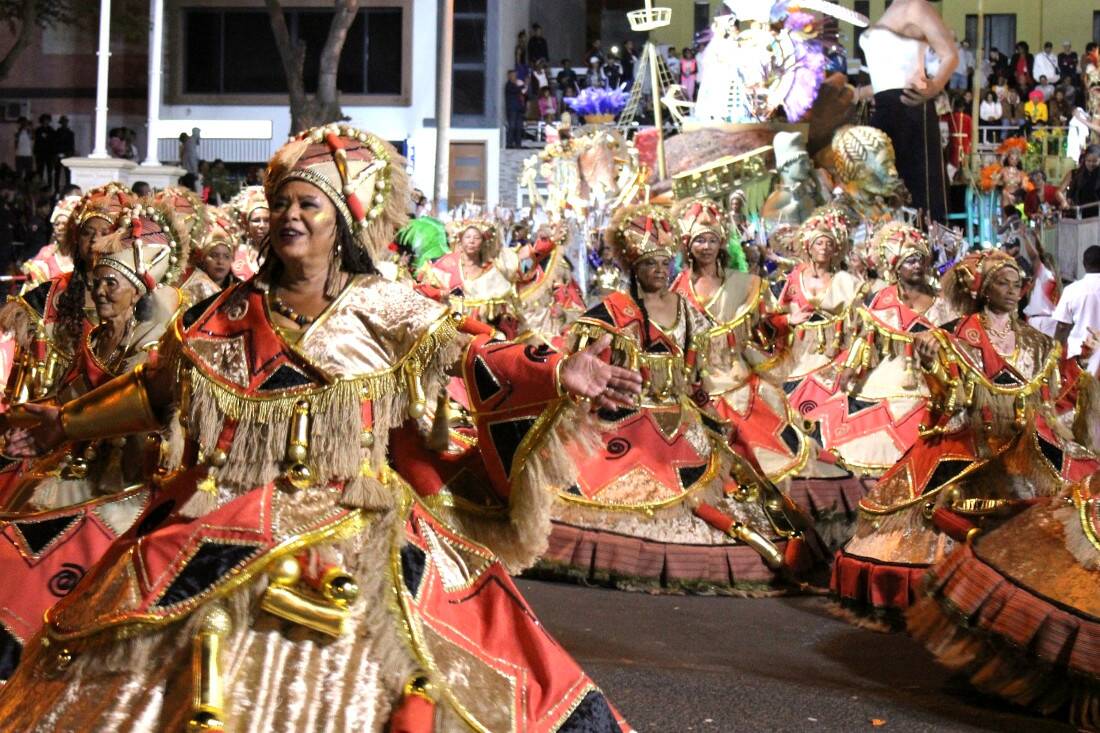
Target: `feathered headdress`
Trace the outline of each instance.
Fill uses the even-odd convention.
[[[173,220],[166,214],[163,205],[136,204],[120,213],[117,232],[96,243],[93,249],[96,255],[95,265],[111,267],[122,275],[142,294],[153,292],[161,283],[176,281],[186,259],[187,250],[173,224]]]
[[[482,218],[460,218],[447,223],[446,227],[447,239],[452,249],[457,245],[465,232],[472,228],[478,231],[482,236],[482,255],[487,259],[494,257],[500,249],[500,231],[495,222]]]
[[[447,231],[442,222],[431,217],[419,217],[412,220],[397,233],[395,240],[398,246],[406,248],[413,256],[412,268],[414,272],[419,271],[423,265],[430,261],[441,257],[449,252]]]
[[[632,268],[636,263],[646,258],[659,255],[675,258],[678,240],[678,229],[670,211],[665,208],[653,205],[631,205],[620,208],[613,217],[604,234],[605,243],[611,246],[617,257],[621,262]]]
[[[229,210],[235,215],[240,230],[247,231],[251,214],[258,209],[270,209],[269,204],[263,186],[250,186],[243,189],[231,199],[228,205]]]
[[[997,147],[997,155],[1004,156],[1013,151],[1016,152],[1022,156],[1028,151],[1028,144],[1025,138],[1021,137],[1008,137]]]
[[[270,161],[265,178],[265,195],[270,202],[283,185],[291,180],[300,180],[316,186],[330,199],[358,245],[374,260],[382,259],[395,234],[407,221],[406,204],[409,198],[409,185],[403,159],[389,143],[370,133],[345,125],[333,124],[304,131],[283,146]]]
[[[137,198],[127,186],[118,182],[111,182],[102,186],[94,188],[85,193],[68,220],[67,234],[59,244],[63,255],[75,256],[77,248],[76,244],[80,229],[89,220],[95,218],[105,219],[112,227],[116,227],[122,211],[136,203]]]
[[[157,192],[151,197],[151,205],[170,221],[173,230],[179,239],[182,246],[189,249],[199,249],[206,235],[210,218],[207,212],[207,205],[191,190],[182,186],[172,186]]]

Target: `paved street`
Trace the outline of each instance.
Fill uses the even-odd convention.
[[[924,650],[903,634],[884,635],[856,628],[828,615],[822,598],[741,599],[712,597],[653,596],[524,580],[520,587],[550,631],[571,651],[640,732],[815,731],[991,731],[1041,733],[1071,730],[987,699],[968,690],[962,682],[934,664]]]

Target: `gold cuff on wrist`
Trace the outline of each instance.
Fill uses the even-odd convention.
[[[161,425],[150,404],[143,376],[144,370],[142,365],[126,375],[119,377],[84,395],[65,404],[60,413],[62,428],[67,439],[77,441],[115,437],[159,429]]]

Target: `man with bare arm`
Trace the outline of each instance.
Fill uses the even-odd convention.
[[[947,208],[943,156],[938,122],[933,101],[946,87],[958,63],[958,53],[953,35],[928,0],[895,0],[880,19],[863,33],[860,40],[871,78],[871,86],[860,89],[857,98],[874,97],[875,109],[870,123],[885,132],[894,143],[899,173],[910,191],[913,205],[925,211],[935,221],[946,222]],[[935,75],[929,78],[925,70],[925,52],[929,47],[941,61]]]

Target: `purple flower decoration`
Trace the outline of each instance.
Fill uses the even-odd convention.
[[[616,89],[586,87],[575,97],[567,97],[563,100],[573,111],[582,116],[597,115],[617,115],[627,106],[628,96],[625,90],[626,85],[624,84]]]

